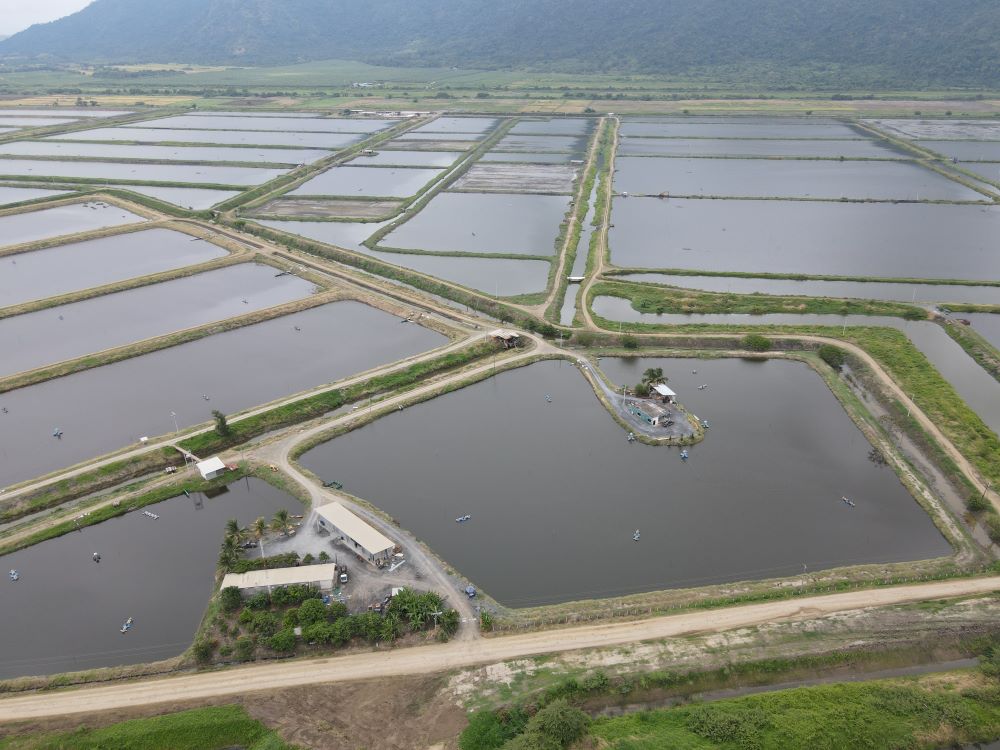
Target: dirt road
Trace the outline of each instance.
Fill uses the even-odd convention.
[[[688,613],[636,621],[592,625],[528,633],[520,635],[382,651],[376,651],[340,657],[299,660],[118,684],[13,696],[0,699],[0,723],[59,715],[76,714],[265,691],[273,691],[295,686],[364,680],[380,677],[424,674],[536,655],[611,646],[702,632],[722,631],[776,621],[799,619],[868,607],[982,594],[1000,589],[1000,576],[985,578],[956,580],[801,598]]]

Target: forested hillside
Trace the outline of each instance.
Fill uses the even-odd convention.
[[[888,84],[1000,86],[1000,2],[994,0],[648,0],[265,0],[99,0],[71,17],[31,28],[0,43],[0,57],[95,62],[165,62],[267,64],[338,58],[379,64],[492,68],[526,67],[585,72],[632,72],[682,74],[710,69],[807,67],[834,82],[858,69]]]

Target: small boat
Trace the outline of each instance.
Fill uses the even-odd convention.
[[[708,388],[708,384],[703,384],[698,386],[698,390],[704,390]]]
[[[64,434],[62,429],[58,427],[54,429],[52,434],[54,438],[61,439],[62,435]]]
[[[705,429],[709,429],[710,427],[708,420],[702,418],[701,422],[701,426]]]
[[[633,432],[629,432],[627,437],[627,441],[631,443],[635,441],[636,440],[636,436]]]
[[[343,484],[339,482],[331,480],[332,481],[324,481],[323,486],[327,488],[333,488],[339,490],[343,489]]]
[[[552,399],[550,395],[546,394],[545,397],[546,402],[551,403],[552,401]]]
[[[855,503],[850,499],[845,496],[842,496],[842,501],[847,505],[851,507],[856,507]]]
[[[133,623],[133,618],[129,617],[123,624],[120,630],[121,633],[125,633],[132,629]]]
[[[471,586],[466,587],[465,591],[466,595],[470,598],[475,598],[477,592],[476,591],[475,587]]]
[[[19,572],[15,569],[11,569],[9,572],[9,577],[12,582],[19,581]]]
[[[468,521],[471,520],[471,515],[468,514],[455,518],[457,523],[463,523]]]
[[[680,458],[685,461],[689,458],[689,454],[687,450],[686,449],[682,449],[680,453]]]
[[[95,552],[94,554],[93,552],[92,558],[95,563],[99,563],[101,559],[101,555],[100,554]]]
[[[640,539],[640,533],[639,529],[636,529],[633,534],[632,537],[633,541],[639,541]]]
[[[156,520],[160,517],[158,515],[149,511],[143,511],[143,515],[144,515],[154,520]]]

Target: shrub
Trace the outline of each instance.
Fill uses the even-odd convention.
[[[987,510],[990,508],[990,504],[983,495],[976,493],[969,496],[966,501],[966,507],[971,512],[982,512]]]
[[[912,321],[921,320],[927,320],[927,313],[920,309],[916,308],[906,309],[903,315],[903,319]]]
[[[377,614],[373,612],[367,612],[350,617],[354,624],[354,632],[373,643],[377,641],[379,637],[381,624],[381,617]]]
[[[525,735],[537,734],[555,741],[557,747],[566,747],[581,738],[589,727],[590,721],[589,716],[579,709],[571,706],[566,700],[562,699],[553,702],[540,710],[528,721],[525,731]]]
[[[218,644],[212,640],[201,639],[195,642],[192,648],[192,652],[198,664],[203,665],[207,664],[211,662]]]
[[[329,554],[325,550],[320,552],[318,556],[318,560],[323,563],[329,562],[331,558]]]
[[[299,625],[299,610],[293,607],[287,610],[284,615],[283,622],[283,626],[286,628],[293,628]]]
[[[634,336],[630,334],[625,334],[621,340],[621,344],[624,349],[634,350],[639,348],[639,344],[638,339]]]
[[[649,396],[650,390],[650,386],[646,383],[638,383],[633,388],[635,395],[641,397],[645,397]]]
[[[989,537],[995,544],[1000,544],[1000,517],[996,514],[991,514],[985,518],[985,522],[986,530]]]
[[[279,627],[278,617],[268,612],[256,612],[253,616],[249,624],[248,629],[252,632],[262,637],[269,637],[278,631]]]
[[[306,565],[310,565],[314,563],[315,557],[311,553],[307,553],[302,559],[302,564]]]
[[[749,334],[742,339],[741,343],[742,347],[750,351],[759,352],[764,352],[771,349],[772,343],[769,339],[758,334]]]
[[[228,657],[232,655],[234,649],[231,645],[227,644],[220,647],[219,652],[220,656],[224,657]]]
[[[289,653],[294,651],[297,645],[297,638],[292,630],[286,628],[276,633],[268,639],[267,643],[268,647],[277,652],[285,653]]]
[[[581,681],[580,686],[583,690],[590,692],[605,691],[609,685],[609,678],[602,672],[598,671],[587,676]]]
[[[825,344],[818,349],[818,354],[821,359],[833,368],[839,370],[845,362],[846,356],[843,350],[833,345]]]
[[[253,639],[247,636],[244,636],[237,639],[236,644],[236,656],[241,661],[248,661],[253,659],[256,647]]]
[[[233,613],[241,607],[242,603],[242,596],[238,587],[226,587],[220,591],[220,601],[223,611],[229,613]]]
[[[518,713],[515,719],[511,713],[484,710],[473,713],[469,718],[469,724],[459,737],[459,750],[496,750],[502,747],[504,743],[516,737],[524,728],[527,718],[522,712]]]
[[[250,623],[253,617],[253,612],[248,608],[244,608],[240,613],[238,617],[238,621],[240,624],[247,625]]]
[[[298,612],[298,621],[304,627],[321,622],[325,622],[327,618],[327,613],[325,605],[318,599],[309,599],[300,606]]]
[[[588,347],[592,346],[595,340],[595,337],[593,333],[585,331],[581,331],[573,334],[572,340],[578,345],[582,347]]]
[[[443,612],[439,619],[439,624],[442,631],[448,636],[452,636],[457,632],[460,622],[460,617],[458,612],[453,609],[448,609]]]
[[[327,618],[332,621],[335,621],[345,617],[349,614],[346,604],[338,601],[333,601],[327,608]]]
[[[262,592],[249,598],[246,606],[253,610],[266,610],[270,605],[270,598],[268,594],[264,592]]]

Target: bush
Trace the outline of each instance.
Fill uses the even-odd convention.
[[[202,639],[195,642],[192,648],[192,652],[198,664],[205,665],[211,662],[218,645],[216,641]]]
[[[330,555],[324,550],[319,553],[318,559],[321,563],[325,563],[330,561]]]
[[[566,747],[581,738],[588,729],[590,722],[589,716],[579,709],[569,705],[567,701],[563,699],[555,701],[538,711],[536,715],[528,721],[525,731],[525,735],[537,734],[555,741],[557,747]]]
[[[293,628],[299,625],[299,610],[293,607],[288,609],[284,614],[283,625],[286,628]]]
[[[268,612],[256,612],[253,616],[249,624],[248,629],[252,632],[262,637],[269,637],[278,631],[279,625],[278,618],[274,615]]]
[[[307,553],[302,559],[302,564],[306,565],[310,565],[314,563],[315,559],[311,553]]]
[[[985,522],[986,530],[989,537],[995,544],[1000,544],[1000,517],[996,514],[991,514],[985,518]]]
[[[247,625],[250,623],[253,617],[253,613],[249,608],[244,608],[240,613],[238,617],[238,621],[240,624]]]
[[[243,636],[236,640],[236,656],[241,661],[251,661],[254,657],[256,647],[253,639],[247,636]]]
[[[914,321],[927,319],[927,313],[920,309],[916,308],[912,308],[905,311],[903,315],[903,319]]]
[[[320,599],[309,599],[300,606],[298,612],[298,619],[300,624],[304,627],[326,621],[327,617],[327,611],[325,606]]]
[[[772,343],[769,339],[758,334],[749,334],[742,339],[741,343],[742,347],[748,350],[756,352],[765,352],[771,349]]]
[[[503,747],[504,743],[512,739],[522,732],[527,721],[527,717],[521,712],[511,713],[484,710],[473,713],[469,718],[469,724],[459,737],[459,750],[496,750]]]
[[[311,586],[304,584],[294,584],[289,586],[279,587],[274,589],[271,594],[271,600],[274,605],[278,606],[297,605],[302,603],[309,599],[317,599],[321,597],[321,592],[317,589]]]
[[[624,349],[634,350],[639,348],[639,344],[638,339],[634,336],[630,334],[625,334],[621,340],[621,344]]]
[[[242,596],[238,587],[225,587],[220,592],[220,604],[223,610],[228,613],[236,612],[242,606]]]
[[[246,606],[253,610],[265,610],[271,605],[270,596],[266,593],[262,592],[249,598]]]
[[[332,601],[327,608],[327,618],[332,621],[335,621],[345,617],[349,614],[346,604],[338,601]]]
[[[633,390],[636,396],[641,397],[645,397],[649,396],[650,392],[650,388],[648,384],[644,383],[639,383],[634,386]]]
[[[833,368],[838,370],[844,365],[846,358],[844,351],[836,346],[827,344],[819,347],[818,354],[821,359]]]
[[[268,639],[267,643],[268,647],[277,652],[284,653],[289,653],[294,651],[297,645],[297,638],[292,630],[286,628],[276,633]]]
[[[989,502],[985,500],[984,496],[978,493],[974,493],[967,498],[966,503],[967,509],[971,512],[980,512],[987,511],[991,507]]]
[[[587,676],[581,681],[580,686],[584,691],[593,692],[603,691],[607,689],[609,685],[609,679],[605,673],[598,671]]]
[[[595,340],[595,337],[593,333],[585,331],[573,333],[572,341],[582,347],[588,347],[592,346]]]

